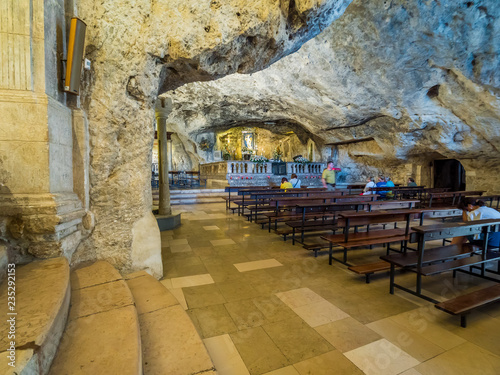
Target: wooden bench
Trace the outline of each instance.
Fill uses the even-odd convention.
[[[487,251],[486,245],[489,234],[500,230],[500,219],[494,220],[484,220],[462,223],[447,223],[432,225],[412,227],[413,232],[409,242],[418,242],[418,249],[416,253],[390,255],[382,256],[381,259],[391,263],[390,282],[389,292],[394,295],[394,288],[398,288],[409,293],[437,304],[437,300],[422,294],[422,276],[430,276],[453,270],[453,276],[458,271],[485,278],[490,280],[499,281],[485,275],[485,264],[492,261],[500,260],[500,254]],[[425,248],[427,241],[471,235],[484,234],[484,241],[482,247],[466,245],[461,246],[451,245],[430,249]],[[416,284],[414,290],[395,283],[395,267],[401,267],[416,273]],[[472,269],[468,271],[463,269],[472,266],[480,266],[481,274],[474,273]]]
[[[344,228],[344,234],[323,236],[320,238],[330,242],[329,255],[329,264],[332,265],[332,259],[349,266],[347,262],[347,251],[357,247],[364,247],[379,244],[389,244],[395,242],[402,242],[402,251],[406,251],[406,243],[409,239],[410,229],[410,222],[415,215],[420,215],[422,211],[414,209],[406,210],[392,210],[357,213],[340,213],[337,225]],[[394,229],[370,230],[370,226],[377,224],[388,224],[394,222]],[[333,246],[338,246],[343,248],[343,260],[333,257]],[[366,226],[366,232],[357,232],[358,226]],[[405,228],[396,228],[398,222],[405,222]],[[391,250],[387,245],[387,253]],[[349,231],[354,227],[354,232]]]
[[[377,262],[365,264],[353,266],[348,267],[349,270],[354,272],[358,274],[365,275],[365,277],[366,283],[370,283],[370,277],[373,273],[377,272],[386,271],[390,270],[390,263],[389,263],[385,261],[381,261]]]
[[[229,196],[225,197],[221,197],[226,201],[226,210],[231,209],[230,205],[231,201],[238,199],[240,198],[236,197],[231,197],[231,193],[234,192],[238,193],[237,192],[241,190],[249,189],[249,187],[247,186],[226,186],[225,188],[225,192],[227,192]],[[271,189],[274,187],[268,186],[255,186],[254,189]]]
[[[500,300],[500,283],[492,286],[445,301],[434,305],[438,309],[453,315],[460,315],[460,323],[461,327],[466,328],[467,323],[466,318],[469,313],[475,309]]]
[[[277,210],[273,213],[263,213],[268,218],[269,232],[271,231],[271,224],[274,220],[274,228],[277,229],[277,223],[289,221],[310,219],[321,218],[319,213],[328,211],[328,206],[337,203],[352,203],[376,200],[378,196],[377,195],[363,196],[356,195],[350,196],[335,196],[330,197],[330,202],[322,203],[317,203],[313,201],[309,201],[308,203],[298,204],[294,206],[292,211],[283,213]],[[302,209],[302,207],[311,207],[308,209]],[[316,200],[315,196],[313,199]]]
[[[302,214],[301,220],[297,221],[286,222],[286,225],[290,227],[292,236],[292,245],[297,241],[303,244],[305,232],[331,231],[335,232],[337,229],[336,220],[336,216],[339,212],[348,211],[352,211],[357,212],[364,209],[365,201],[345,202],[341,199],[332,198],[333,202],[323,203],[308,202],[297,205],[297,212]],[[324,222],[311,221],[310,216],[313,213],[322,217]],[[296,234],[300,233],[300,240],[297,240]],[[324,221],[327,217],[331,217],[331,221]],[[315,251],[315,256],[317,256],[317,251],[320,249],[311,249]],[[364,196],[368,199],[373,199],[368,196]]]
[[[257,217],[258,213],[273,211],[278,212],[293,208],[302,201],[306,201],[312,199],[315,201],[327,202],[332,198],[342,197],[341,192],[323,191],[318,191],[310,189],[306,190],[295,190],[279,194],[254,194],[250,197],[255,200],[255,205],[247,207],[250,212],[250,221],[252,221],[252,216],[254,216],[253,220],[257,222]]]
[[[480,196],[485,192],[479,190],[477,191],[467,191],[445,192],[433,192],[429,193],[429,203],[428,207],[432,207],[434,201],[434,207],[439,206],[457,206],[462,199],[467,196],[473,196],[477,195]]]

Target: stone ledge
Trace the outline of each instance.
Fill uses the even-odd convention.
[[[66,323],[69,307],[70,298],[69,271],[68,261],[64,258],[58,258],[33,262],[24,266],[19,266],[16,270],[16,314],[16,348],[24,348],[17,353],[15,373],[29,373],[46,374],[54,357]],[[4,358],[9,347],[9,341],[7,335],[0,337],[0,357]],[[0,297],[1,301],[7,301],[7,284],[3,282]],[[0,329],[3,333],[8,331],[7,318],[0,325]],[[1,306],[2,315],[7,317],[7,303]],[[2,364],[0,370],[4,369]]]
[[[189,317],[169,290],[153,277],[144,272],[140,277],[138,273],[134,273],[132,278],[127,281],[134,297],[139,317],[143,354],[143,361],[144,373],[149,374],[175,375],[208,374],[216,374],[214,366],[202,341]]]

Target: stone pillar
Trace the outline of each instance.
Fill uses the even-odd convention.
[[[155,110],[155,116],[157,125],[159,160],[159,215],[171,215],[169,183],[168,173],[169,169],[168,158],[168,143],[166,127],[166,119],[172,108],[172,102],[163,98],[158,98]]]
[[[0,123],[0,213],[0,238],[5,239],[11,261],[25,261],[35,257],[42,258],[56,256],[65,256],[70,260],[81,238],[80,224],[85,213],[77,196],[73,191],[72,139],[72,111],[65,104],[65,94],[58,89],[62,86],[58,56],[65,50],[65,15],[62,2],[53,0],[2,0],[0,4],[0,71],[0,112],[2,116]]]

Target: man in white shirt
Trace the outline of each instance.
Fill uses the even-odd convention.
[[[373,194],[375,193],[369,190],[369,189],[373,187],[376,187],[376,183],[374,181],[374,177],[369,177],[367,181],[368,181],[364,188],[363,193],[363,195],[368,195]]]

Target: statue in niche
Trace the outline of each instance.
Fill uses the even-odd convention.
[[[253,133],[244,133],[243,140],[243,147],[244,149],[253,150],[254,148],[254,144],[253,146],[254,141],[254,137]]]

